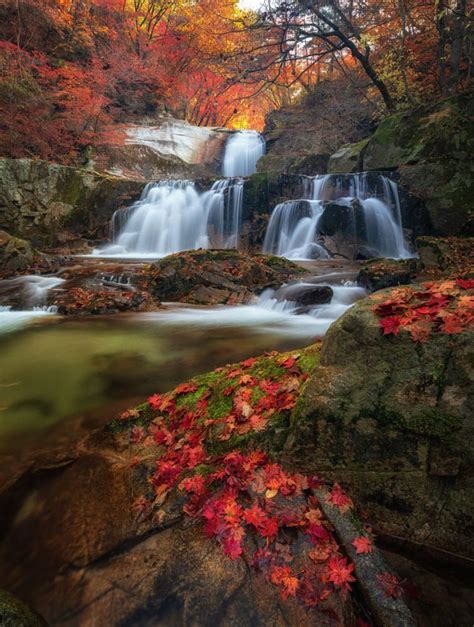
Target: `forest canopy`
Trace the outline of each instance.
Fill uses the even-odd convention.
[[[377,117],[389,110],[416,106],[438,96],[449,95],[467,88],[472,75],[473,15],[469,14],[467,0],[324,0],[266,1],[257,13],[241,9],[235,0],[42,0],[0,0],[0,149],[3,155],[15,157],[34,156],[71,163],[80,161],[88,147],[115,142],[122,124],[165,112],[199,125],[262,129],[266,113],[275,108],[306,99],[314,103],[314,95],[330,81],[337,81],[339,97],[344,99],[344,84],[349,95],[356,89]]]

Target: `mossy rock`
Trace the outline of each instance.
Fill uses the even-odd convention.
[[[35,249],[29,241],[14,236],[4,231],[0,231],[0,275],[11,276],[12,274],[24,272],[30,268],[38,266],[47,268],[49,264],[48,257]]]
[[[372,307],[390,297],[393,290],[386,290],[356,304],[330,327],[324,341],[319,364],[300,398],[298,415],[293,417],[284,451],[285,456],[305,469],[331,476],[351,486],[361,508],[367,512],[374,527],[383,532],[430,543],[444,549],[474,556],[469,540],[469,521],[474,521],[474,488],[469,470],[474,463],[474,328],[455,335],[435,333],[424,343],[416,343],[407,331],[401,330],[398,336],[384,335]],[[421,288],[408,286],[404,290]]]
[[[143,188],[143,183],[131,180],[40,160],[1,158],[0,163],[0,204],[2,208],[0,227],[17,236],[28,239],[36,246],[47,246],[54,247],[61,243],[61,235],[65,233],[92,239],[105,237],[108,233],[109,223],[113,213],[121,204],[130,202],[138,198]]]
[[[424,206],[429,215],[431,234],[444,235],[474,234],[474,165],[472,159],[474,148],[474,127],[471,113],[474,108],[474,95],[468,93],[440,101],[429,107],[420,108],[413,111],[396,113],[383,119],[374,134],[360,143],[345,145],[330,157],[329,172],[344,172],[384,170],[398,170],[398,178],[401,185]]]
[[[394,286],[410,284],[417,275],[421,268],[420,262],[416,259],[396,260],[378,258],[365,263],[358,273],[357,282],[360,286],[365,288],[372,292]]]
[[[328,164],[328,173],[352,173],[359,172],[363,169],[362,165],[363,153],[369,141],[368,138],[359,142],[342,146],[337,152],[330,156]]]
[[[276,288],[289,279],[304,272],[300,267],[285,259],[269,255],[252,255],[233,250],[224,250],[199,250],[173,254],[151,265],[145,273],[145,281],[148,289],[159,301],[176,301],[197,304],[236,304],[249,301],[253,294],[270,287]]]
[[[474,271],[474,238],[453,237],[443,238],[425,236],[416,238],[416,244],[420,257],[420,261],[426,269],[448,273],[455,273],[472,275]]]
[[[0,625],[3,627],[47,627],[46,621],[38,614],[32,610],[25,604],[5,590],[0,590]]]

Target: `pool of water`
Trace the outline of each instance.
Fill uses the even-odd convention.
[[[134,403],[152,393],[170,389],[180,382],[199,373],[270,350],[284,350],[309,344],[318,334],[319,325],[309,316],[296,316],[250,307],[225,307],[218,309],[170,308],[160,313],[65,319],[53,316],[31,318],[29,327],[0,335],[0,451],[12,450],[20,441],[23,447],[27,440],[35,440],[59,423],[97,408],[97,422],[109,415],[105,408],[115,405]],[[16,312],[24,325],[26,320],[20,312]]]

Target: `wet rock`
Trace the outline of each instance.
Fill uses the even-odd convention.
[[[375,132],[363,142],[344,146],[330,157],[329,172],[354,171],[355,166],[359,171],[380,170],[395,170],[400,184],[414,198],[418,199],[418,207],[412,208],[411,213],[418,213],[423,226],[421,230],[416,222],[409,225],[418,233],[447,236],[454,235],[472,235],[474,227],[472,216],[474,199],[471,160],[474,144],[473,125],[470,117],[473,106],[473,92],[467,93],[440,101],[431,106],[408,112],[401,112],[384,118]],[[428,217],[428,221],[423,217],[424,212]]]
[[[405,285],[411,283],[421,268],[419,261],[415,259],[402,260],[374,259],[372,262],[362,267],[357,277],[357,284],[365,288],[370,291],[375,291],[399,285]]]
[[[379,251],[373,248],[368,246],[363,245],[358,247],[355,256],[355,260],[363,261],[364,260],[373,259],[379,256]]]
[[[290,300],[300,306],[306,306],[326,304],[330,302],[333,296],[333,291],[330,286],[322,285],[300,284],[282,288],[275,293],[275,297],[279,300]]]
[[[171,255],[151,265],[145,276],[147,288],[153,296],[161,301],[185,302],[196,304],[236,304],[251,300],[253,294],[270,287],[276,288],[290,278],[298,275],[302,271],[299,267],[285,259],[264,255],[251,255],[233,250],[198,250]]]
[[[33,247],[28,241],[14,236],[4,231],[0,231],[0,273],[7,274],[14,274],[25,270],[32,266],[35,262],[39,262],[43,256],[37,251]]]

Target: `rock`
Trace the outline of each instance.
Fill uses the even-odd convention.
[[[472,235],[474,227],[472,216],[474,209],[474,175],[471,156],[474,149],[474,138],[472,121],[469,117],[474,105],[472,92],[440,101],[431,106],[408,112],[401,112],[384,118],[374,134],[362,142],[344,146],[330,157],[329,172],[354,171],[355,166],[360,170],[396,170],[399,182],[414,198],[418,198],[428,213],[430,224],[424,226],[424,234],[444,235]],[[410,224],[418,234],[422,232]]]
[[[326,249],[332,254],[337,254],[349,259],[356,259],[360,247],[366,240],[364,210],[359,200],[353,199],[349,202],[344,200],[324,201],[324,210],[318,222],[318,231],[320,234],[322,242]]]
[[[14,273],[18,271],[24,270],[34,263],[35,257],[39,254],[33,248],[30,243],[25,240],[15,237],[4,231],[0,231],[0,270]]]
[[[5,590],[0,590],[0,624],[4,627],[47,627],[46,621],[38,614],[32,610],[25,604]]]
[[[30,240],[34,246],[55,248],[61,245],[67,237],[93,239],[107,237],[112,214],[123,203],[129,204],[139,196],[143,187],[143,183],[43,161],[27,159],[0,159],[0,227],[14,235]]]
[[[355,260],[359,260],[362,261],[375,258],[379,256],[379,251],[366,245],[362,245],[357,248],[355,255]]]
[[[455,237],[445,238],[438,238],[426,236],[416,238],[416,244],[420,259],[425,268],[429,270],[434,270],[445,272],[462,274],[466,272],[472,272],[474,265],[474,238]]]
[[[370,291],[375,291],[399,285],[410,284],[420,270],[420,263],[415,259],[402,260],[382,259],[374,259],[371,263],[364,265],[359,272],[357,280],[358,285],[365,288]]]
[[[96,164],[102,169],[122,175],[143,180],[154,180],[168,178],[194,178],[221,174],[223,150],[230,133],[228,129],[194,126],[185,121],[176,119],[169,116],[162,115],[155,119],[145,120],[143,124],[130,126],[125,129],[123,144],[99,151],[96,157]]]
[[[431,545],[473,558],[474,550],[469,539],[474,518],[474,486],[470,469],[474,463],[474,407],[472,359],[474,352],[474,329],[453,335],[436,333],[425,343],[416,343],[403,329],[398,336],[384,336],[372,309],[374,296],[356,304],[331,326],[324,340],[320,361],[300,401],[299,417],[294,422],[285,447],[285,457],[326,476],[332,476],[349,487],[361,510],[365,511],[376,531]],[[389,297],[391,292],[378,292],[377,302]]]
[[[150,476],[156,467],[157,446],[129,436],[148,425],[153,416],[147,403],[78,443],[73,458],[59,466],[44,458],[42,465],[28,471],[0,495],[6,526],[0,542],[0,581],[9,580],[11,588],[22,593],[40,609],[52,624],[77,625],[93,624],[134,625],[179,624],[208,625],[213,623],[243,625],[258,624],[285,625],[333,625],[337,617],[338,623],[353,624],[355,620],[352,598],[335,590],[322,606],[309,609],[291,598],[283,601],[277,588],[250,563],[257,547],[250,536],[246,559],[228,559],[219,543],[206,537],[199,517],[185,516],[183,509],[185,497],[176,491],[155,499],[152,505],[155,515],[135,507],[137,499],[150,493]],[[233,365],[194,379],[199,390],[208,385],[212,398],[209,403],[209,416],[221,406]],[[258,360],[251,372],[261,380],[287,376],[286,368],[278,364],[289,356],[272,355]],[[301,365],[301,374],[312,371],[317,360],[317,347],[295,354]],[[277,419],[264,433],[260,432],[258,443],[277,448],[280,426]],[[209,446],[235,447],[235,443],[218,441],[218,432],[209,431]],[[185,395],[176,390],[181,402],[192,408],[194,392]],[[292,372],[292,390],[302,382]]]
[[[279,300],[290,300],[300,306],[307,306],[325,304],[329,303],[333,296],[333,291],[330,286],[322,285],[315,285],[307,283],[298,284],[286,286],[282,288],[275,293],[275,298]]]
[[[354,173],[363,171],[363,163],[362,158],[369,139],[364,139],[357,143],[344,145],[329,158],[327,171],[332,174],[335,173]]]
[[[150,266],[145,278],[147,289],[159,301],[176,301],[197,304],[236,304],[251,300],[253,294],[270,287],[277,288],[289,278],[301,273],[302,269],[285,259],[266,255],[251,255],[231,249],[227,250],[201,250],[178,253],[164,258]]]
[[[150,311],[155,310],[160,306],[146,290],[141,279],[140,268],[131,264],[109,263],[99,263],[97,268],[92,263],[82,266],[73,266],[62,270],[61,276],[66,279],[59,289],[48,293],[48,305],[57,307],[59,313],[63,315],[93,315],[110,314],[129,311]]]

